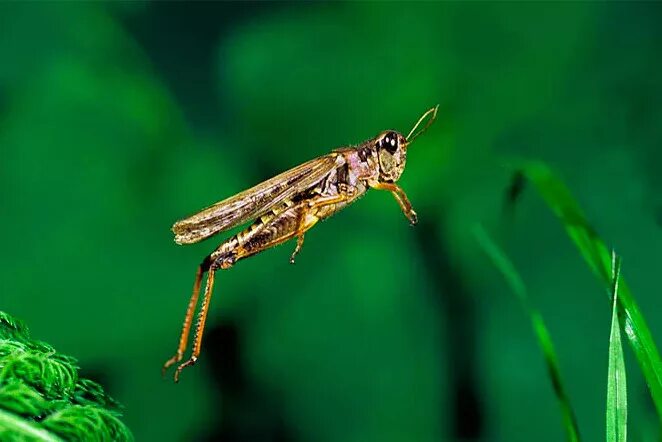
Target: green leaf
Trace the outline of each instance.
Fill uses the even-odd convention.
[[[579,250],[589,267],[605,286],[610,290],[612,285],[611,270],[611,255],[608,248],[589,223],[580,207],[565,184],[543,163],[535,161],[524,161],[516,164],[517,169],[533,184],[546,203],[562,223],[568,235]],[[625,335],[632,348],[647,383],[659,417],[662,421],[662,360],[649,328],[625,280],[620,278],[618,299],[619,313],[623,315]]]
[[[623,351],[621,343],[620,326],[618,316],[618,295],[620,272],[620,258],[612,251],[613,261],[613,275],[612,294],[613,298],[611,330],[609,344],[608,379],[607,388],[606,425],[606,442],[625,442],[627,438],[627,401],[626,376]]]
[[[511,290],[518,298],[529,316],[540,347],[543,353],[549,376],[561,409],[565,429],[569,441],[575,442],[580,440],[578,427],[575,415],[564,387],[561,377],[559,363],[551,337],[539,311],[532,306],[528,297],[525,285],[515,268],[506,255],[495,243],[481,226],[477,225],[474,229],[474,234],[479,244],[495,266],[504,277]]]

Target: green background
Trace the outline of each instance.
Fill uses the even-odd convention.
[[[610,308],[603,291],[555,219],[534,192],[526,190],[515,209],[503,207],[511,175],[504,161],[513,156],[545,160],[567,181],[600,235],[623,256],[623,270],[658,343],[662,337],[662,304],[659,278],[662,244],[662,7],[653,3],[418,3],[198,4],[128,3],[0,3],[0,308],[28,322],[34,335],[79,358],[84,374],[100,381],[125,405],[125,420],[138,440],[419,441],[435,440],[556,441],[564,438],[559,409],[528,318],[477,245],[471,229],[478,221],[497,236],[517,265],[556,342],[562,373],[585,440],[603,440]],[[174,245],[169,228],[175,220],[340,145],[360,142],[389,127],[406,133],[422,112],[439,102],[439,121],[410,148],[407,169],[400,181],[418,213],[420,224],[411,229],[390,194],[374,191],[352,207],[311,231],[294,267],[288,263],[292,242],[219,272],[200,364],[183,372],[179,385],[160,378],[159,368],[175,347],[197,264],[224,236],[186,248]],[[647,390],[630,351],[626,349],[631,440],[654,440],[659,429]]]

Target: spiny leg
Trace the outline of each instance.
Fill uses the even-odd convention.
[[[182,360],[184,352],[186,349],[194,312],[198,301],[201,282],[204,271],[203,264],[200,264],[197,270],[195,280],[191,297],[187,308],[176,354],[166,361],[162,368],[162,376],[165,376],[167,369],[176,363]]]
[[[174,377],[174,381],[178,382],[181,371],[185,368],[195,364],[200,354],[204,329],[213,288],[216,268],[213,267],[209,269],[207,276],[207,280],[201,308],[198,315],[194,339],[192,355],[187,361],[177,367]]]
[[[417,215],[408,199],[404,190],[397,185],[393,183],[369,182],[370,187],[379,190],[385,190],[390,191],[395,198],[404,214],[410,221],[411,225],[415,225],[417,222]]]

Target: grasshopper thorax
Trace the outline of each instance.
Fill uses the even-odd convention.
[[[375,147],[379,162],[379,181],[394,182],[399,179],[404,169],[406,161],[406,154],[407,140],[402,134],[396,131],[389,130],[383,132],[375,138]]]

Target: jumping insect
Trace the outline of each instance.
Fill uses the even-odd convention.
[[[238,261],[296,237],[298,241],[289,261],[293,263],[304,242],[304,234],[319,221],[331,216],[359,198],[370,188],[385,190],[392,193],[404,214],[413,226],[417,221],[417,216],[403,190],[395,183],[404,171],[408,145],[428,128],[436,117],[438,105],[423,114],[406,137],[397,131],[389,130],[354,147],[343,147],[302,164],[236,195],[215,204],[190,217],[177,222],[172,227],[176,244],[192,244],[254,219],[249,227],[221,243],[198,267],[177,350],[174,356],[165,362],[162,373],[183,359],[199,295],[203,275],[207,272],[207,281],[195,331],[192,356],[177,367],[174,376],[175,383],[184,368],[195,364],[200,354],[204,328],[214,283],[215,272],[219,269],[228,269]],[[431,116],[423,128],[415,132],[427,116]]]

